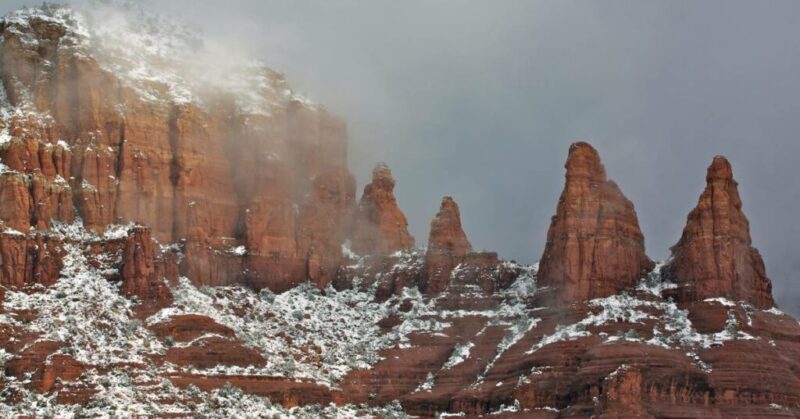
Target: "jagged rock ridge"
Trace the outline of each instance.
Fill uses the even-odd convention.
[[[565,188],[550,230],[541,270],[472,250],[454,201],[446,197],[431,224],[427,250],[416,249],[394,195],[391,171],[379,164],[357,207],[354,181],[347,168],[344,122],[289,91],[282,77],[257,65],[231,70],[242,86],[211,84],[202,91],[178,69],[194,60],[186,51],[156,48],[157,64],[133,42],[127,50],[113,46],[137,27],[153,30],[129,39],[159,43],[169,25],[156,18],[139,25],[114,20],[113,28],[93,27],[65,8],[49,7],[10,14],[0,25],[0,73],[7,96],[1,107],[0,235],[0,309],[0,416],[203,416],[390,417],[451,415],[536,418],[579,417],[797,417],[800,413],[800,324],[773,306],[762,263],[753,250],[729,167],[715,159],[708,185],[668,268],[651,270],[633,206],[607,177],[595,149],[582,142],[570,147]],[[719,280],[697,274],[698,267],[721,271]],[[719,265],[703,259],[711,251]]]

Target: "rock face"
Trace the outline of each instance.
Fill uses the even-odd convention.
[[[766,276],[764,263],[758,251],[752,247],[748,221],[743,212],[737,184],[733,177],[731,165],[724,157],[716,156],[708,169],[705,188],[696,207],[690,212],[680,240],[672,249],[671,262],[664,268],[667,275],[678,283],[678,292],[682,301],[701,301],[708,298],[723,297],[736,301],[745,301],[757,307],[766,309],[774,306],[771,290],[771,282]]]
[[[161,308],[168,306],[172,301],[172,296],[167,286],[167,280],[175,282],[177,278],[177,265],[168,258],[167,254],[162,255],[159,251],[158,260],[149,228],[136,225],[129,233],[125,241],[122,253],[122,263],[120,269],[122,284],[121,290],[125,295],[137,297],[141,303],[141,311],[143,315],[151,314]]]
[[[451,197],[447,196],[442,199],[440,209],[431,223],[428,245],[426,253],[425,273],[420,285],[421,290],[429,294],[436,294],[444,290],[453,268],[459,264],[468,253],[472,251],[472,247],[462,227],[459,207]]]
[[[414,238],[408,233],[406,217],[400,209],[394,196],[395,181],[388,166],[382,163],[376,166],[372,174],[372,181],[365,188],[354,217],[351,238],[352,250],[359,254],[389,254],[399,250],[410,248],[414,245]]]
[[[85,226],[101,235],[109,224],[132,221],[150,227],[153,237],[163,244],[181,243],[185,255],[180,270],[195,283],[210,285],[247,284],[256,288],[287,289],[309,278],[322,287],[334,277],[341,258],[341,246],[355,199],[355,182],[347,167],[345,125],[340,119],[292,94],[282,76],[263,67],[254,71],[256,101],[270,103],[271,109],[253,109],[231,101],[227,92],[210,93],[202,105],[171,96],[172,87],[157,81],[143,86],[114,71],[121,58],[114,51],[98,52],[88,46],[85,31],[70,14],[51,7],[40,14],[16,14],[2,21],[0,52],[0,104],[6,111],[0,121],[0,158],[5,166],[0,176],[0,217],[10,228],[23,232],[48,229],[52,221],[72,223],[78,215]],[[410,242],[407,236],[380,238],[382,246],[407,246]],[[136,57],[144,63],[151,57]],[[24,276],[21,269],[14,276]]]
[[[605,170],[595,149],[587,143],[579,142],[570,146],[566,167],[566,182],[548,232],[546,246],[540,263],[539,280],[540,285],[554,287],[556,298],[561,301],[574,302],[611,295],[635,284],[654,264],[645,254],[644,240],[633,205],[622,193],[615,183],[607,179]]]

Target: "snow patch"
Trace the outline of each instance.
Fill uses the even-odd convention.
[[[453,351],[448,359],[445,363],[442,368],[445,369],[449,369],[467,360],[470,356],[470,351],[473,346],[474,348],[474,343],[470,342],[466,342],[468,343],[456,345]]]

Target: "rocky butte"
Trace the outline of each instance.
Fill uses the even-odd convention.
[[[359,198],[348,166],[346,123],[322,107],[294,93],[281,75],[250,61],[228,69],[230,84],[191,72],[199,60],[198,41],[165,18],[145,14],[110,18],[100,9],[84,15],[63,7],[45,6],[11,13],[0,22],[0,260],[0,414],[4,417],[408,417],[473,417],[576,418],[593,417],[726,418],[797,417],[800,413],[800,323],[775,307],[763,262],[753,245],[729,161],[717,156],[708,170],[705,189],[666,265],[649,260],[634,206],[607,176],[597,151],[586,143],[574,143],[567,154],[566,179],[538,269],[471,249],[455,199],[445,196],[431,225],[426,249],[416,248],[394,193],[395,179],[382,163]]]

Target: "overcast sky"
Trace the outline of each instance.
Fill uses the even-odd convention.
[[[397,178],[396,194],[419,244],[426,241],[429,222],[444,195],[452,195],[460,205],[466,231],[475,248],[497,250],[501,256],[532,263],[541,255],[548,225],[563,183],[563,166],[569,143],[581,138],[597,147],[609,173],[636,206],[651,258],[666,259],[704,185],[705,170],[714,155],[722,154],[731,159],[751,225],[754,244],[762,251],[781,308],[800,315],[800,165],[800,2],[794,1],[545,1],[358,1],[171,0],[158,6],[203,28],[206,34],[252,50],[274,68],[285,73],[295,88],[348,120],[351,141],[350,164],[362,187],[376,161],[387,161]],[[35,1],[3,0],[0,11],[4,11]]]

